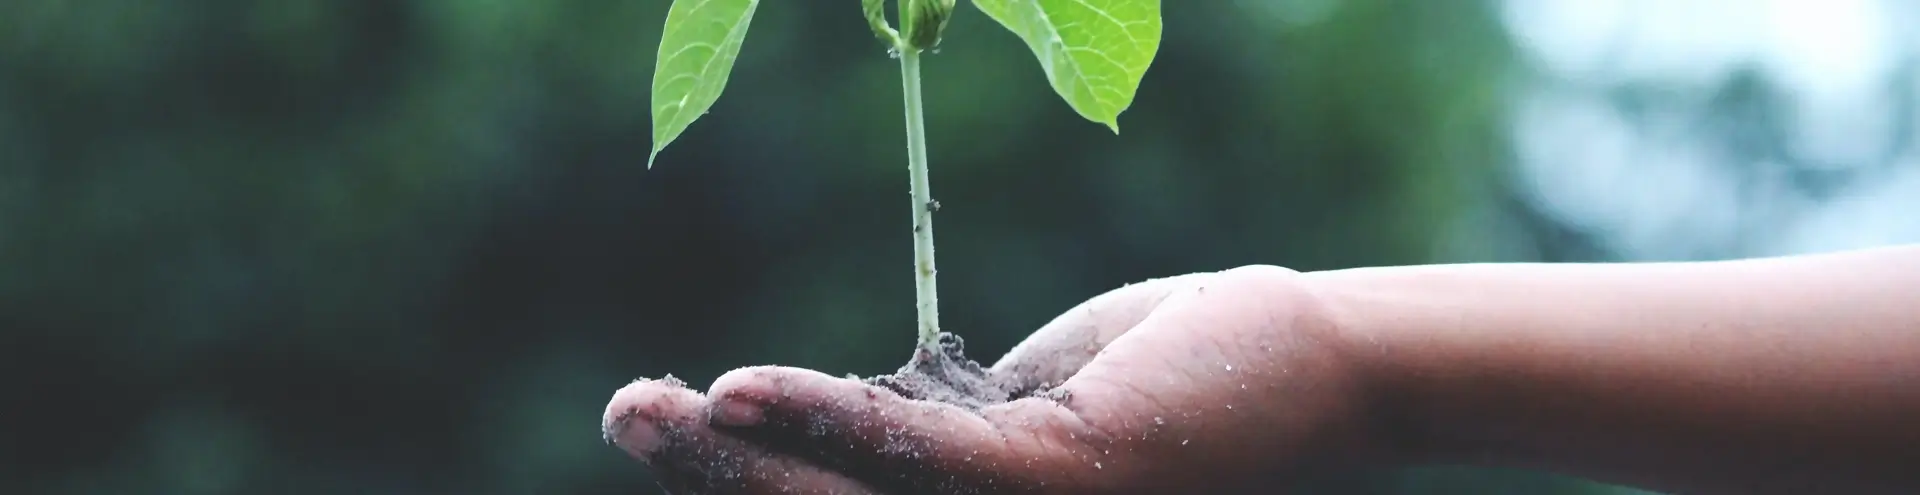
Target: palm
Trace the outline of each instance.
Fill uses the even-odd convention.
[[[767,367],[738,370],[717,380],[708,396],[655,383],[630,385],[610,405],[610,424],[620,430],[636,415],[657,425],[657,442],[620,442],[663,445],[636,454],[671,481],[691,489],[747,493],[777,490],[821,493],[898,492],[1126,492],[1228,490],[1286,472],[1280,467],[1301,464],[1295,453],[1314,452],[1316,458],[1345,459],[1366,443],[1349,411],[1352,387],[1310,319],[1271,268],[1165,278],[1106,293],[1062,315],[1010,352],[993,369],[1050,393],[971,411],[944,404],[906,400],[879,388],[802,369]],[[710,409],[720,426],[708,428],[701,411]]]

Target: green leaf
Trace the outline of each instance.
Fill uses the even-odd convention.
[[[1141,80],[1157,52],[1162,30],[1159,0],[973,0],[976,7],[1024,40],[1034,52],[1055,91],[1081,115],[1094,122],[1104,124],[1118,134],[1118,115],[1129,107]]]
[[[675,0],[670,8],[659,47],[652,87],[653,147],[647,163],[649,170],[661,151],[699,117],[708,111],[724,89],[759,0]]]

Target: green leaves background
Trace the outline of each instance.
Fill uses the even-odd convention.
[[[599,441],[594,418],[614,388],[636,377],[672,373],[700,385],[737,366],[774,363],[865,375],[893,371],[913,340],[900,121],[900,75],[848,0],[761,2],[722,98],[648,170],[637,162],[650,153],[651,84],[670,1],[285,0],[203,2],[0,0],[0,369],[21,402],[0,455],[0,494],[644,494],[654,486],[645,471]],[[1529,216],[1491,170],[1507,160],[1499,113],[1518,93],[1505,84],[1517,68],[1498,10],[1474,1],[1341,0],[1330,2],[1183,1],[1164,17],[1166,36],[1117,137],[1062,105],[1024,41],[973,7],[959,6],[942,50],[925,64],[929,136],[941,209],[942,324],[967,336],[970,351],[989,357],[1088,296],[1140,279],[1258,262],[1313,269],[1435,260],[1451,226],[1465,220],[1502,227],[1463,246],[1504,246],[1550,260],[1596,255],[1550,218]],[[1526,494],[1596,493],[1547,477],[1465,470],[1412,478],[1379,472],[1309,493]],[[1469,250],[1478,259],[1518,257]]]

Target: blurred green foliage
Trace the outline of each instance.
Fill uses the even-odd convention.
[[[698,385],[737,365],[777,363],[864,374],[887,371],[908,357],[914,318],[897,73],[851,1],[764,3],[725,97],[649,172],[648,88],[666,0],[608,2],[476,0],[11,0],[0,4],[0,320],[11,412],[0,470],[4,493],[621,493],[650,488],[645,472],[598,440],[597,417],[610,393],[634,377],[674,373]],[[1499,114],[1512,48],[1487,6],[1468,1],[1278,0],[1183,2],[1166,8],[1165,41],[1119,136],[1083,120],[1055,96],[1022,41],[963,5],[925,70],[934,194],[942,203],[942,313],[978,356],[993,356],[1077,301],[1137,279],[1264,262],[1308,269],[1432,261],[1442,229],[1493,199],[1504,151]],[[1455,475],[1405,475],[1330,483],[1328,493],[1586,493],[1587,485],[1531,475],[1470,471]]]

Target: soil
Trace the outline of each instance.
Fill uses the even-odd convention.
[[[1024,387],[1013,377],[998,374],[965,357],[963,338],[943,331],[938,338],[939,352],[918,347],[908,363],[892,374],[865,378],[864,382],[891,390],[907,398],[951,404],[972,411],[1035,394],[1047,393],[1047,390]]]

